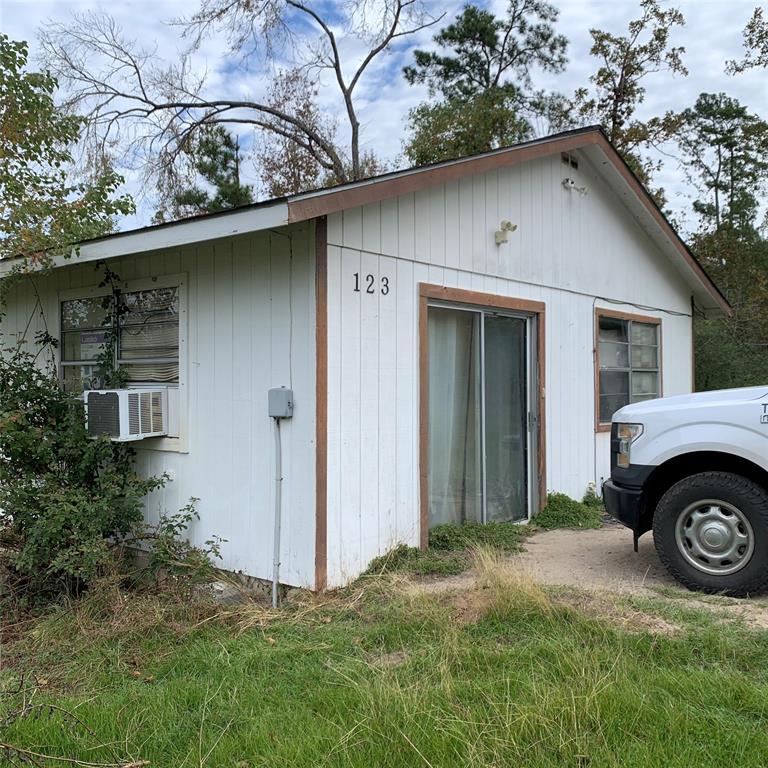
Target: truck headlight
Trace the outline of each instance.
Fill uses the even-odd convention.
[[[643,424],[618,423],[617,428],[618,448],[617,457],[617,466],[624,468],[628,468],[631,462],[630,451],[632,443],[642,435],[643,431]]]

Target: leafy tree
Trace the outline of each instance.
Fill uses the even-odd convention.
[[[592,88],[581,88],[576,91],[574,99],[574,113],[583,124],[598,123],[602,126],[612,143],[642,180],[647,183],[655,166],[641,155],[642,149],[668,140],[679,128],[679,120],[671,113],[645,121],[638,119],[635,114],[645,98],[647,78],[661,71],[686,76],[687,71],[682,62],[684,48],[673,46],[670,41],[672,30],[685,23],[682,13],[676,8],[663,8],[658,0],[641,0],[641,17],[629,22],[627,34],[622,36],[598,29],[591,29],[592,45],[590,53],[600,61],[598,69],[590,78]]]
[[[70,253],[73,243],[108,233],[114,226],[114,216],[131,212],[134,206],[128,196],[113,196],[122,181],[103,156],[96,158],[87,179],[72,182],[71,171],[74,148],[82,133],[85,121],[79,117],[62,113],[55,107],[53,97],[58,82],[50,72],[31,72],[27,70],[28,47],[26,42],[13,41],[5,34],[0,35],[0,259],[21,256],[20,269],[47,263],[53,255]]]
[[[252,187],[241,183],[240,174],[241,155],[238,142],[227,129],[220,125],[213,125],[201,130],[184,150],[191,160],[192,169],[200,176],[210,189],[195,184],[175,190],[171,195],[170,207],[161,207],[153,218],[157,222],[177,219],[199,214],[216,212],[251,203],[254,199]]]
[[[743,34],[746,53],[741,61],[731,60],[726,64],[726,72],[730,74],[737,74],[755,68],[768,68],[768,20],[765,19],[763,7],[756,7],[752,16],[746,26]]]
[[[736,100],[724,94],[700,94],[694,106],[679,113],[682,124],[678,138],[684,170],[701,195],[692,205],[700,218],[700,228],[691,241],[694,251],[725,294],[734,309],[731,317],[717,319],[695,318],[696,375],[697,389],[708,389],[759,384],[768,382],[768,243],[761,234],[759,196],[768,183],[768,123],[750,113]]]
[[[496,89],[489,92],[475,96],[470,99],[449,98],[433,104],[423,103],[410,111],[409,120],[412,133],[405,150],[409,161],[415,165],[422,165],[440,160],[483,152],[501,146],[512,145],[530,136],[531,127],[527,120],[510,107],[507,97]]]
[[[554,31],[559,12],[554,6],[541,0],[510,0],[505,18],[497,18],[489,11],[468,4],[455,20],[433,37],[439,51],[415,50],[414,64],[403,69],[409,84],[426,84],[434,101],[422,104],[412,111],[409,118],[411,137],[405,147],[406,156],[414,163],[423,163],[491,149],[527,138],[533,133],[532,119],[545,113],[556,96],[534,91],[532,72],[537,67],[545,71],[561,72],[566,64],[567,39]]]
[[[714,389],[765,384],[768,380],[768,242],[753,229],[743,232],[729,227],[695,236],[692,244],[699,258],[733,305],[733,315],[728,318],[708,319],[700,316],[695,319],[696,385],[699,390]]]
[[[678,141],[682,151],[684,166],[690,179],[704,196],[694,202],[694,209],[700,216],[705,230],[719,230],[724,227],[743,233],[749,233],[754,227],[759,208],[759,196],[768,183],[768,123],[751,113],[736,100],[723,93],[714,94],[702,93],[694,106],[681,112]]]

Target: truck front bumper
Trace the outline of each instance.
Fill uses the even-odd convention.
[[[604,483],[602,490],[604,504],[607,511],[610,515],[635,532],[637,537],[647,529],[643,520],[645,508],[643,490],[642,488],[622,486],[617,484],[611,479]]]

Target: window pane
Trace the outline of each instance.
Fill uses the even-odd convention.
[[[69,330],[85,328],[93,329],[103,327],[107,322],[107,308],[111,302],[111,296],[95,297],[62,301],[62,330]]]
[[[617,371],[601,371],[600,376],[600,394],[605,395],[622,394],[628,397],[629,391],[629,373]]]
[[[632,392],[633,398],[638,395],[651,395],[655,396],[658,392],[658,373],[654,372],[633,372],[632,377]]]
[[[633,395],[631,399],[632,403],[640,402],[648,400],[654,399],[658,396],[655,394],[651,394],[649,395]]]
[[[177,322],[151,323],[141,325],[123,325],[120,334],[120,345],[119,356],[121,360],[128,359],[155,358],[171,358],[178,357],[179,331]]]
[[[657,330],[658,332],[658,326],[654,324],[650,324],[634,322],[631,325],[631,339],[633,344],[650,345],[657,345],[658,341]]]
[[[600,395],[600,423],[609,423],[614,413],[621,408],[629,403],[629,399],[628,395]]]
[[[632,367],[640,369],[658,368],[658,348],[654,346],[648,346],[632,345]]]
[[[625,343],[604,342],[600,342],[599,349],[599,359],[601,368],[629,368],[629,345]]]
[[[178,321],[178,290],[175,286],[168,288],[159,288],[142,291],[123,293],[121,297],[121,305],[122,309],[120,321],[122,326],[128,325],[143,324],[173,320]]]
[[[82,330],[80,331],[67,331],[62,334],[61,357],[62,361],[95,360],[102,351],[108,336],[108,330]]]
[[[429,524],[482,522],[483,496],[481,420],[480,319],[479,313],[431,306],[428,311],[429,359]]]
[[[603,341],[628,342],[628,323],[627,321],[605,316],[600,316],[599,321],[599,340]]]
[[[63,366],[63,387],[66,392],[80,393],[84,390],[89,389],[96,389],[100,387],[100,382],[96,373],[96,366],[89,365],[75,366]]]
[[[178,363],[151,363],[149,364],[130,364],[121,366],[121,371],[125,376],[127,383],[159,383],[168,384],[178,382],[179,370]]]

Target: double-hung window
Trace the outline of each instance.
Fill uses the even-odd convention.
[[[598,314],[598,425],[610,424],[613,413],[625,405],[661,396],[660,321],[652,318],[642,318],[606,312]]]
[[[173,286],[131,291],[122,291],[107,295],[64,300],[61,305],[61,363],[64,386],[69,392],[105,386],[100,374],[100,361],[111,340],[113,358],[110,362],[121,370],[127,386],[156,385],[176,386],[179,382],[179,289]]]

